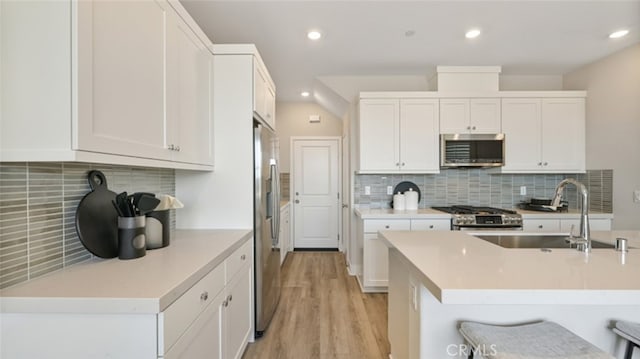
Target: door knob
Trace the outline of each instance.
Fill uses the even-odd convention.
[[[342,208],[348,208],[348,204],[342,204]]]
[[[296,204],[300,203],[300,201],[296,199],[295,202]]]

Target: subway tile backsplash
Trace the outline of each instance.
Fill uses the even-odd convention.
[[[117,193],[124,191],[132,193],[139,191],[175,195],[175,171],[170,169],[144,168],[134,168],[122,166],[73,163],[0,163],[0,289],[16,284],[91,258],[91,253],[86,250],[78,238],[75,227],[75,213],[78,203],[90,190],[87,180],[87,173],[94,168],[101,171],[106,175],[108,188]],[[175,211],[171,212],[171,229],[175,228]]]
[[[356,205],[372,208],[389,208],[393,195],[387,195],[387,186],[394,186],[403,181],[413,181],[419,188],[422,194],[422,198],[419,204],[419,208],[427,208],[432,206],[459,205],[491,206],[505,208],[515,208],[518,203],[534,198],[552,198],[557,184],[564,179],[572,177],[588,186],[590,197],[590,210],[608,213],[613,213],[613,170],[590,170],[583,174],[492,174],[488,169],[443,169],[440,174],[418,175],[414,174],[402,175],[357,175],[355,179],[354,197]],[[565,193],[570,208],[579,208],[579,198],[575,187],[568,186]],[[520,186],[526,186],[527,195],[520,195]],[[364,186],[370,186],[371,195],[365,195]]]

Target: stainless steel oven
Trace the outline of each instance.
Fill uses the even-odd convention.
[[[448,207],[433,207],[431,208],[452,214],[451,225],[451,230],[479,231],[522,230],[522,216],[515,211],[497,208],[489,207],[459,206],[450,206]]]

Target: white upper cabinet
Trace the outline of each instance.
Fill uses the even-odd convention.
[[[502,124],[505,135],[505,165],[501,171],[506,173],[531,173],[540,172],[577,173],[585,171],[585,98],[510,98],[502,100]]]
[[[167,38],[169,43],[167,47],[168,55],[167,77],[169,85],[167,89],[167,148],[173,149],[173,160],[182,162],[208,164],[213,165],[213,98],[213,55],[187,25],[176,16],[172,16],[173,21],[168,21]]]
[[[78,150],[124,155],[136,154],[141,157],[165,160],[170,160],[172,153],[167,150],[165,143],[165,99],[164,92],[165,42],[164,38],[165,20],[170,9],[167,4],[154,1],[126,2],[109,1],[81,1],[77,3],[78,13],[77,45],[78,57],[78,84],[77,88],[78,106],[77,131],[73,149]]]
[[[0,161],[78,161],[176,168],[212,169],[211,67],[213,56],[206,46],[209,41],[190,18],[185,18],[186,11],[178,12],[179,3],[170,3],[165,0],[144,1],[86,1],[14,2],[2,3],[0,14],[3,24],[7,21],[3,53],[11,53],[9,60],[2,63],[2,72],[17,75],[3,80],[3,91],[12,92],[11,106],[0,109],[3,121]],[[28,86],[36,91],[22,91]]]
[[[255,58],[254,60],[254,112],[268,125],[275,131],[275,88],[267,72]]]
[[[386,173],[401,172],[424,173],[435,173],[439,172],[438,137],[438,101],[433,99],[369,99],[365,98],[360,100],[359,144],[360,166],[360,173]]]
[[[465,133],[492,134],[501,133],[501,107],[499,98],[455,99],[445,98],[440,100],[440,133],[446,134]]]

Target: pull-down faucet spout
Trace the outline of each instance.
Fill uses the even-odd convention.
[[[580,237],[584,244],[578,246],[578,250],[589,253],[591,250],[591,246],[590,229],[588,215],[589,200],[588,199],[588,191],[585,185],[572,178],[567,178],[559,183],[556,188],[555,195],[550,205],[557,208],[560,204],[563,190],[568,184],[572,184],[576,186],[581,196],[581,203],[580,232]]]

